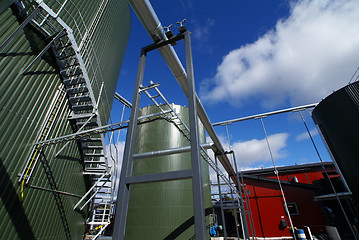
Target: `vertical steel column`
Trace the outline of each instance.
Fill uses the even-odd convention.
[[[186,61],[187,72],[188,92],[189,116],[190,128],[191,150],[191,155],[193,176],[192,180],[193,188],[194,216],[195,230],[195,235],[197,240],[206,240],[206,232],[205,213],[204,208],[203,189],[202,172],[199,141],[198,126],[197,109],[195,89],[194,78],[192,55],[190,33],[188,30],[183,34],[185,35]]]
[[[249,199],[247,190],[245,186],[243,177],[242,170],[240,173],[241,179],[241,183],[243,187],[243,191],[247,207],[248,217],[250,222],[252,237],[252,239],[257,239],[254,223],[253,216],[251,208],[250,200]]]
[[[235,168],[236,176],[238,184],[238,190],[240,195],[239,202],[240,200],[240,205],[241,215],[242,221],[241,221],[243,225],[244,231],[245,236],[242,237],[245,239],[249,239],[250,237],[249,233],[247,220],[246,217],[246,213],[244,207],[243,195],[241,190],[241,186],[242,184],[239,179],[238,172],[238,170],[235,155],[233,150],[232,153]]]
[[[221,210],[222,222],[224,233],[224,240],[227,240],[227,234],[225,220],[224,212],[223,207],[222,195],[221,191],[221,187],[219,174],[218,172],[216,173],[217,177],[217,181],[219,194],[220,200],[220,206]],[[216,156],[215,154],[215,164],[218,166],[217,154]]]
[[[231,197],[232,205],[232,209],[234,213],[235,222],[236,224],[235,229],[236,227],[237,238],[240,239],[239,231],[238,226],[239,224],[237,214],[239,212],[235,209],[237,209],[234,198],[233,191],[231,188]],[[243,235],[245,235],[244,233],[243,224],[242,217],[241,219],[241,223],[242,231]],[[238,203],[238,210],[239,208],[239,201]],[[236,193],[235,193],[236,195],[238,194]]]
[[[129,197],[130,185],[126,183],[127,178],[131,176],[132,173],[133,157],[134,150],[136,131],[140,100],[141,96],[140,91],[140,87],[143,82],[144,71],[146,58],[146,53],[142,48],[136,80],[134,95],[132,105],[129,125],[127,134],[126,139],[126,143],[124,155],[121,172],[120,179],[120,188],[118,192],[117,199],[117,203],[115,219],[114,225],[113,240],[120,240],[124,239],[125,233],[128,205]]]

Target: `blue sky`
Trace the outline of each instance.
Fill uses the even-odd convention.
[[[185,26],[191,33],[196,89],[212,123],[285,108],[318,102],[332,92],[346,85],[359,63],[359,25],[359,0],[319,0],[315,1],[259,0],[246,1],[242,0],[220,2],[211,0],[167,0],[150,1],[164,27],[173,24],[172,31],[177,34],[176,22],[186,18]],[[289,113],[265,118],[264,121],[276,164],[280,166],[306,163],[319,161],[307,135],[303,135],[306,131],[298,113]],[[230,141],[242,169],[272,166],[260,120],[251,120],[229,125]],[[132,102],[140,49],[152,42],[150,38],[131,9],[132,13],[131,34],[116,91]],[[161,83],[160,89],[171,103],[188,105],[183,93],[158,52],[153,52],[148,55],[145,72],[144,85],[148,85],[150,80]],[[324,160],[330,160],[307,110],[303,113]],[[113,106],[112,117],[113,122],[120,121],[122,106],[116,101]],[[223,141],[223,146],[228,146],[226,131],[225,127],[215,127],[216,132]],[[185,67],[184,43],[180,42],[174,47]],[[119,145],[123,146],[125,132],[121,132]],[[150,104],[143,96],[142,106]],[[125,120],[129,113],[127,109]]]

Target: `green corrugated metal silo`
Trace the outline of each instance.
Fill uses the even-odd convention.
[[[16,0],[1,0],[0,3],[0,14],[14,2]]]
[[[131,185],[130,192],[127,222],[126,224],[125,239],[192,239],[194,236],[194,223],[192,181],[191,179]],[[138,125],[136,138],[135,153],[141,153],[180,147],[186,146],[190,145],[189,141],[184,137],[174,124],[164,119],[144,124]],[[133,175],[151,174],[163,172],[191,169],[191,154],[188,152],[164,156],[138,159],[134,159],[133,164]],[[212,213],[211,204],[209,180],[209,172],[207,163],[202,159],[202,166],[204,189],[204,200],[206,211],[206,215]],[[188,125],[189,119],[187,108],[179,105],[173,105],[173,107],[185,123]],[[140,114],[145,115],[155,113],[159,111],[156,106],[149,106],[141,109]],[[201,143],[205,143],[205,132],[202,124],[199,129]]]
[[[87,211],[74,211],[73,207],[79,199],[88,189],[90,182],[83,175],[83,156],[80,150],[80,142],[72,141],[65,146],[65,143],[47,146],[41,150],[33,146],[35,142],[74,133],[79,127],[68,119],[71,112],[68,93],[64,89],[64,78],[51,48],[46,50],[45,54],[36,59],[54,36],[45,31],[46,27],[38,27],[31,22],[17,32],[21,24],[39,3],[44,4],[57,14],[57,20],[47,15],[44,25],[55,23],[58,19],[62,20],[71,28],[87,71],[95,100],[100,99],[98,113],[103,125],[107,123],[130,30],[130,19],[128,2],[124,0],[95,0],[89,1],[71,0],[49,0],[45,1],[5,1],[0,4],[0,46],[10,39],[7,45],[0,52],[0,189],[0,217],[1,239],[83,239]],[[36,166],[27,170],[26,178],[33,171],[27,185],[23,189],[23,200],[19,175],[23,170],[26,162],[34,162],[38,158]],[[25,74],[21,74],[33,60],[34,63]],[[63,146],[66,147],[58,153]],[[40,12],[45,13],[44,8]],[[15,3],[8,7],[11,2]]]

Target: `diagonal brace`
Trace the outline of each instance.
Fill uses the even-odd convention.
[[[26,68],[22,73],[22,75],[26,74],[31,67],[43,56],[52,45],[54,42],[55,41],[60,37],[64,29],[62,29],[48,44],[36,57]]]

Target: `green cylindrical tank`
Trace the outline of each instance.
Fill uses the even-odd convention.
[[[31,68],[27,74],[21,74],[25,69],[47,45],[51,38],[30,23],[17,33],[0,53],[0,219],[1,239],[83,239],[87,210],[74,211],[73,207],[86,192],[89,186],[83,174],[82,155],[77,141],[72,141],[56,156],[65,143],[48,146],[40,151],[34,151],[33,144],[40,140],[39,136],[42,129],[48,129],[47,139],[75,133],[76,129],[70,122],[68,118],[71,111],[57,63],[50,48]],[[130,32],[130,14],[128,2],[124,0],[95,0],[87,1],[46,0],[42,2],[50,7],[73,31],[76,43],[80,46],[88,30],[90,39],[85,41],[89,47],[82,54],[96,100],[100,98],[99,113],[103,125],[107,123],[120,70]],[[5,0],[0,5],[0,46],[15,33],[17,29],[27,16],[20,10],[22,6],[37,5],[36,1],[20,1],[8,7],[13,1]],[[23,191],[23,199],[21,199],[21,188],[18,176],[33,153],[44,161],[38,161],[28,184]],[[50,190],[54,189],[68,194],[57,193]],[[100,90],[103,83],[103,88],[101,97]],[[46,116],[53,116],[47,121]]]
[[[194,223],[192,179],[180,180],[131,185],[127,221],[126,226],[125,239],[194,239]],[[173,123],[162,119],[156,121],[140,125],[138,125],[137,129],[135,149],[135,153],[141,153],[187,146],[190,146],[189,142]],[[191,169],[191,153],[183,153],[164,156],[139,159],[134,159],[133,164],[133,175],[151,174],[163,172]],[[204,194],[204,202],[206,210],[206,221],[208,226],[208,214],[212,213],[210,193],[209,176],[208,164],[202,159],[202,174]],[[173,105],[173,107],[180,116],[187,126],[189,121],[188,110],[185,106]],[[148,106],[140,110],[140,115],[148,115],[159,111],[156,106]],[[205,133],[203,125],[200,123],[199,130],[201,144],[205,142]]]

